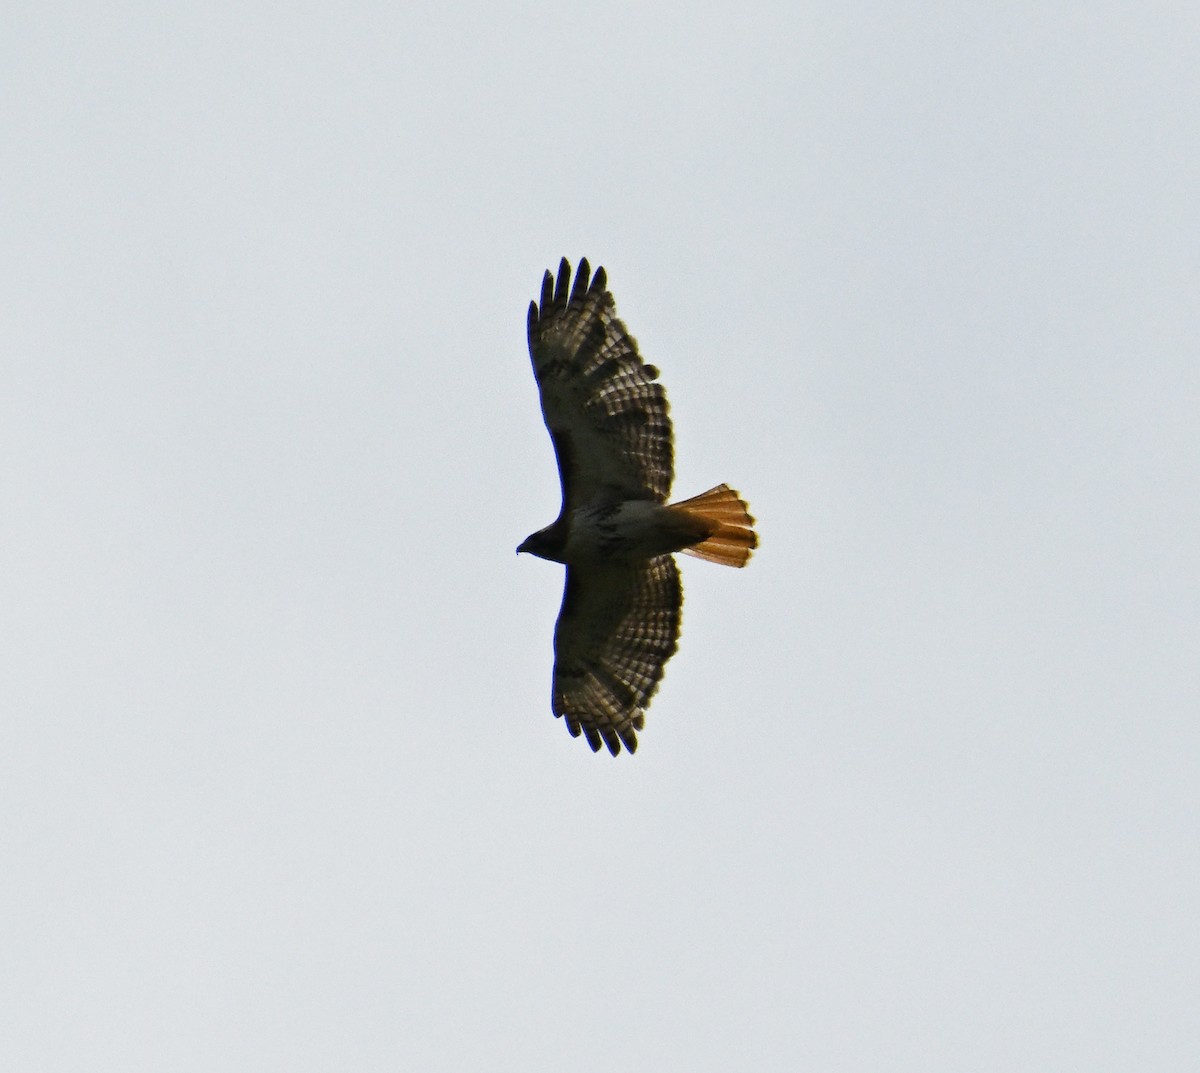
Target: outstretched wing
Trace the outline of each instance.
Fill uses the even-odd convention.
[[[555,632],[555,661],[551,708],[556,716],[563,717],[572,736],[584,734],[594,752],[604,743],[615,757],[623,745],[631,753],[637,749],[636,732],[644,726],[644,711],[662,678],[665,663],[676,650],[681,620],[682,592],[678,572],[671,556],[667,555],[630,565],[598,567],[568,566],[563,601]]]
[[[602,266],[592,277],[587,259],[580,260],[572,288],[569,263],[563,258],[556,279],[546,271],[539,303],[531,302],[528,319],[528,342],[545,420],[555,448],[562,486],[564,514],[584,503],[647,499],[666,502],[673,475],[672,432],[664,388],[656,382],[658,369],[641,361],[635,341],[618,318]]]

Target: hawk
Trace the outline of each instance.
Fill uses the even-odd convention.
[[[679,504],[667,504],[673,473],[672,429],[666,397],[655,367],[641,361],[636,342],[618,317],[602,266],[592,275],[587,259],[581,260],[572,285],[570,263],[563,257],[556,277],[546,270],[539,301],[531,302],[528,315],[528,344],[544,417],[557,458],[562,494],[561,512],[552,524],[530,535],[516,550],[566,565],[565,589],[555,631],[552,709],[575,738],[583,734],[594,752],[604,744],[612,755],[635,750],[645,711],[676,648],[680,629],[682,590],[673,554],[682,551],[719,564],[744,567],[757,543],[753,520],[739,494],[724,483]]]

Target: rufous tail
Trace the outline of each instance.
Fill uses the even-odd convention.
[[[675,509],[686,512],[691,518],[702,521],[711,527],[710,535],[700,542],[682,550],[687,553],[712,562],[735,567],[743,567],[748,561],[752,551],[759,542],[753,527],[755,521],[737,492],[724,483],[693,498],[670,505]]]

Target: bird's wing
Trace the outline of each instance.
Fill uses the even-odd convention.
[[[671,556],[666,555],[629,565],[597,566],[568,566],[563,601],[555,632],[555,662],[552,696],[553,713],[565,720],[572,736],[585,735],[594,752],[604,744],[615,757],[623,745],[631,753],[637,749],[636,732],[643,727],[644,711],[662,678],[665,663],[676,650],[681,620],[682,591],[678,571]]]
[[[636,343],[617,316],[603,267],[591,275],[587,259],[580,260],[572,287],[569,264],[564,257],[556,279],[546,271],[539,302],[531,302],[528,319],[529,348],[546,424],[555,447],[562,485],[564,513],[584,503],[645,499],[666,502],[673,475],[672,432],[665,391],[656,381],[658,370],[640,359]]]

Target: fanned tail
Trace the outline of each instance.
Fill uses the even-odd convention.
[[[724,483],[693,498],[670,505],[673,509],[685,512],[689,517],[706,523],[711,529],[710,535],[700,542],[682,550],[687,553],[712,562],[735,567],[745,566],[759,541],[753,528],[754,520],[737,492]]]

